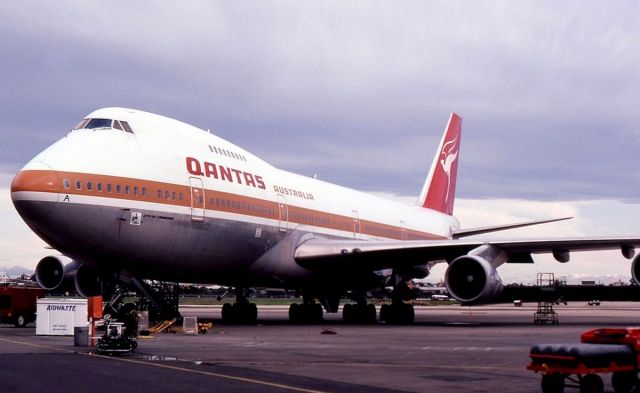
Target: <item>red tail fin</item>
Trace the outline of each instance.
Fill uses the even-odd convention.
[[[462,118],[456,114],[452,113],[442,138],[437,155],[435,156],[429,173],[420,195],[419,204],[424,207],[452,215],[455,196],[457,172],[461,138],[461,126]]]

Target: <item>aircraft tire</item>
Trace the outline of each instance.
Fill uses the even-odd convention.
[[[343,320],[345,323],[349,323],[349,324],[354,322],[354,313],[353,304],[348,303],[350,304],[345,304],[343,307]]]
[[[380,320],[383,322],[387,323],[389,322],[390,314],[390,305],[386,304],[383,304],[380,309]]]
[[[249,313],[248,318],[251,324],[256,324],[257,322],[258,311],[257,307],[255,303],[250,303],[249,306]]]
[[[257,306],[253,303],[244,303],[234,303],[232,306],[232,310],[231,314],[233,319],[233,323],[240,324],[255,324],[257,320]]]
[[[290,322],[295,323],[301,323],[301,314],[299,310],[301,306],[300,304],[296,303],[292,303],[289,308],[289,318]]]
[[[222,318],[222,322],[227,324],[231,324],[234,322],[232,305],[229,303],[225,303],[222,308],[221,313]]]
[[[318,303],[312,303],[304,304],[306,303],[299,304],[295,303],[290,305],[289,312],[289,318],[290,322],[300,324],[312,324],[321,323],[323,320],[323,312],[322,305]]]
[[[321,323],[323,320],[323,308],[321,304],[319,303],[315,303],[312,305],[313,315],[313,322],[316,323]]]
[[[405,303],[395,303],[397,304],[383,305],[381,309],[380,319],[387,324],[406,325],[409,324],[413,324],[415,319],[415,314],[414,310],[413,305]]]

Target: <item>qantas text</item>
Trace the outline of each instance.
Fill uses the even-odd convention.
[[[191,157],[186,157],[186,165],[189,173],[195,176],[204,176],[227,181],[233,183],[237,183],[262,189],[266,189],[266,187],[262,177],[258,175],[253,174],[236,169],[228,167],[205,161],[201,162],[195,158]]]

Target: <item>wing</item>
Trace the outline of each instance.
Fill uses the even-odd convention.
[[[503,262],[516,263],[533,263],[532,254],[541,253],[553,253],[554,257],[561,262],[568,262],[570,251],[586,251],[619,249],[625,258],[630,259],[634,256],[636,247],[640,247],[640,237],[611,237],[609,238],[570,238],[554,239],[470,241],[466,240],[418,241],[381,241],[310,239],[298,246],[295,252],[295,259],[300,265],[313,270],[322,269],[376,270],[380,269],[413,266],[446,261],[450,262],[484,246],[490,246],[507,254]]]
[[[461,229],[452,231],[452,237],[455,239],[481,234],[500,231],[511,229],[519,228],[536,225],[561,221],[570,219],[573,217],[563,217],[554,219],[540,220],[518,223],[492,226],[475,228],[465,229]]]

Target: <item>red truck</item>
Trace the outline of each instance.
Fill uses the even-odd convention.
[[[38,287],[33,286],[19,285],[13,283],[0,286],[0,322],[5,323],[12,323],[17,327],[24,327],[29,323],[35,321],[36,305],[37,299],[44,295],[44,290]]]

